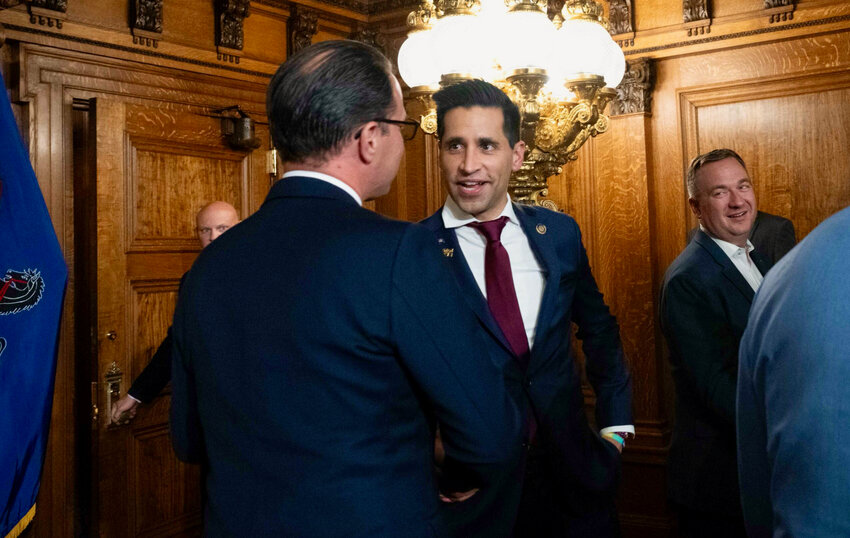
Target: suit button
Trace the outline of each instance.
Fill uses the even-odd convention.
[[[530,388],[532,386],[532,382],[530,379],[526,379],[524,383],[524,384],[526,388]]]

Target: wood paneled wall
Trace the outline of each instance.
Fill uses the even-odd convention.
[[[800,240],[821,221],[850,201],[850,2],[797,0],[791,18],[772,20],[763,0],[713,0],[704,31],[688,33],[681,0],[632,0],[634,35],[620,36],[629,62],[649,57],[654,75],[650,106],[643,112],[614,117],[608,132],[588,142],[560,176],[550,179],[550,198],[579,221],[595,275],[619,322],[635,383],[635,412],[638,436],[627,448],[619,508],[627,536],[675,536],[665,503],[664,466],[672,416],[673,395],[656,316],[658,290],[664,271],[685,245],[685,232],[695,224],[687,208],[683,174],[689,159],[716,146],[734,147],[748,163],[762,209],[792,218]],[[290,51],[295,37],[314,41],[347,37],[365,28],[380,30],[384,49],[393,61],[405,33],[404,20],[414,1],[313,1],[254,0],[243,23],[244,45],[238,64],[216,50],[214,1],[170,0],[163,3],[163,32],[155,47],[135,42],[128,26],[130,0],[70,0],[61,30],[31,21],[24,5],[0,11],[6,43],[0,50],[0,65],[30,148],[31,157],[71,271],[62,328],[51,432],[36,519],[31,532],[36,536],[70,536],[91,525],[91,470],[85,460],[98,449],[79,440],[88,437],[89,382],[103,377],[84,355],[75,315],[85,317],[89,280],[73,271],[93,265],[78,262],[95,231],[83,221],[85,160],[75,139],[74,102],[95,98],[120,102],[136,124],[151,123],[147,133],[166,130],[171,115],[199,114],[236,103],[264,123],[264,88],[273,72]],[[174,299],[174,276],[195,257],[187,222],[168,220],[186,207],[148,214],[143,203],[132,219],[134,242],[180,250],[159,281],[147,279],[125,307],[152,321],[135,338],[135,347],[145,355],[161,336],[164,316]],[[159,132],[152,139],[132,138],[132,154],[139,169],[174,175],[188,167],[200,174],[184,185],[164,185],[154,177],[135,177],[131,195],[177,200],[222,193],[239,202],[244,214],[256,210],[263,196],[260,188],[204,187],[202,155],[168,154]],[[444,202],[434,139],[420,135],[409,144],[397,181],[388,195],[369,204],[376,211],[402,219],[420,220]],[[210,174],[216,177],[247,174],[240,158],[229,159],[223,143],[209,165],[234,168]],[[138,357],[127,368],[130,378],[140,370]],[[143,502],[135,509],[140,515],[154,510]],[[198,117],[197,131],[215,128]],[[171,188],[190,190],[172,197]],[[262,147],[251,162],[260,162]]]

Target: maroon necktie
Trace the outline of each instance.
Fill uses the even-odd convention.
[[[507,215],[491,221],[468,223],[471,227],[476,228],[487,240],[485,255],[485,278],[487,299],[490,311],[498,324],[516,356],[523,367],[527,366],[529,351],[529,346],[514,286],[509,256],[500,239],[501,233],[508,220]]]

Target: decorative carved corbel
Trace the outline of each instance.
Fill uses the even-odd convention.
[[[131,30],[134,44],[149,46],[156,48],[161,37],[162,29],[163,0],[133,0],[131,7]]]
[[[617,98],[612,101],[608,113],[613,116],[638,113],[651,114],[651,107],[652,93],[654,89],[654,70],[650,58],[640,58],[627,63],[627,69],[623,79],[616,89]]]
[[[289,34],[289,56],[307,47],[312,43],[312,38],[317,32],[318,18],[318,14],[314,11],[295,5],[293,7],[288,26]]]
[[[688,36],[702,35],[710,32],[711,19],[709,11],[708,0],[683,0],[683,17],[684,25],[688,32]]]
[[[780,22],[780,21],[784,22],[789,20],[793,20],[793,13],[795,9],[796,0],[764,0],[764,7],[766,12],[770,17],[770,23]]]
[[[632,8],[632,0],[610,0],[609,5],[609,32],[617,43],[622,47],[633,46],[635,34],[634,27],[634,20]]]
[[[30,23],[34,24],[45,25],[49,27],[55,26],[57,29],[61,29],[66,18],[67,4],[67,0],[26,0],[28,11],[30,14]]]
[[[387,43],[379,28],[377,27],[359,27],[351,34],[350,39],[370,45],[376,48],[386,55],[387,51],[386,47]]]
[[[217,56],[219,60],[239,64],[242,52],[244,35],[243,30],[243,20],[249,16],[250,0],[216,0],[215,4],[216,12],[216,36]]]

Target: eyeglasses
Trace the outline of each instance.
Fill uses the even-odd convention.
[[[371,121],[392,124],[399,126],[403,139],[408,141],[413,139],[418,132],[419,122],[412,120],[395,120],[380,118],[376,118],[369,121]],[[361,131],[360,129],[354,136],[355,140],[360,137]]]

